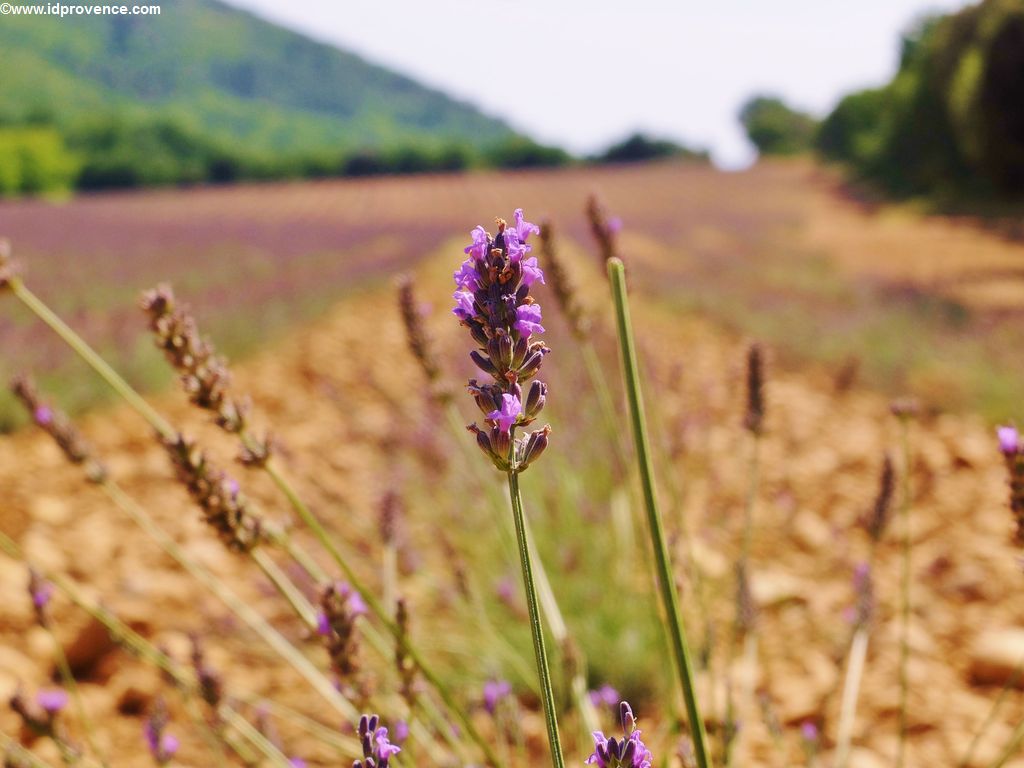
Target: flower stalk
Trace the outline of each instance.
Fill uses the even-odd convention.
[[[179,436],[170,423],[162,416],[136,391],[83,339],[26,286],[6,251],[0,248],[0,288],[7,289],[52,330],[77,354],[166,441],[176,442]],[[354,573],[340,550],[269,456],[271,444],[269,439],[259,440],[239,426],[236,431],[243,446],[242,461],[248,465],[263,469],[344,574],[347,580],[363,597],[371,611],[391,634],[398,637],[399,629],[384,606],[370,593]],[[503,765],[443,681],[429,668],[421,655],[407,643],[407,651],[429,685],[435,689],[447,708],[451,711],[465,731],[481,750],[489,762],[497,767]],[[314,562],[285,536],[273,535],[274,543],[282,546],[305,568]],[[235,424],[223,423],[222,427],[233,432]],[[246,412],[243,408],[240,414],[244,423]],[[147,311],[156,309],[155,305],[148,305]],[[224,415],[218,412],[218,424]]]
[[[550,428],[546,426],[517,439],[515,429],[532,424],[546,403],[547,385],[535,379],[548,349],[542,341],[533,340],[535,334],[543,333],[541,308],[530,295],[531,284],[546,281],[535,257],[527,256],[533,248],[527,242],[529,236],[539,234],[540,228],[525,220],[521,209],[515,210],[512,225],[501,219],[496,220],[497,233],[493,236],[478,225],[472,232],[473,243],[464,250],[468,257],[454,274],[456,286],[454,314],[467,329],[478,347],[469,353],[476,366],[493,379],[493,383],[468,382],[468,390],[483,414],[487,430],[473,424],[467,428],[476,436],[477,444],[498,470],[507,474],[508,485],[548,738],[553,768],[565,768],[534,572],[533,553],[519,485],[519,476],[547,447]]]
[[[697,699],[693,667],[683,625],[663,524],[656,493],[652,459],[640,386],[638,366],[627,295],[624,265],[619,258],[610,258],[607,263],[608,274],[612,287],[625,384],[640,476],[660,591],[672,650],[690,725],[696,761],[699,768],[709,768],[711,763],[706,734]]]

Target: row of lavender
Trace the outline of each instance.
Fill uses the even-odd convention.
[[[297,616],[323,638],[336,680],[325,687],[322,673],[303,664],[300,657],[269,640],[330,704],[351,720],[362,694],[349,686],[354,636],[368,628],[356,618],[369,612],[391,640],[405,706],[401,731],[444,742],[438,723],[454,717],[489,764],[503,763],[408,636],[404,607],[395,612],[362,584],[354,569],[289,484],[274,459],[274,441],[252,433],[248,424],[249,402],[231,395],[228,369],[166,287],[150,293],[143,299],[157,342],[179,373],[192,403],[213,413],[218,426],[240,439],[242,465],[269,475],[333,560],[344,581],[323,572],[286,532],[267,523],[242,492],[238,482],[213,465],[199,448],[154,411],[27,290],[6,252],[0,264],[0,283],[28,305],[145,416],[160,437],[180,477],[209,522],[231,549],[251,557],[294,608]],[[517,438],[516,429],[535,421],[547,399],[547,386],[535,378],[549,349],[535,337],[544,331],[540,307],[529,293],[532,285],[546,281],[528,238],[541,232],[516,210],[512,226],[499,219],[495,236],[477,227],[465,261],[456,272],[455,314],[477,344],[470,358],[493,382],[469,381],[469,391],[483,415],[486,427],[470,426],[482,451],[507,478],[552,761],[557,768],[564,764],[541,615],[555,610],[538,596],[537,572],[544,570],[531,551],[529,529],[519,492],[519,475],[549,446],[550,426]],[[615,256],[615,228],[594,205],[590,216],[611,278],[636,453],[669,637],[690,726],[690,759],[702,767],[712,764],[678,605],[674,575],[661,528],[622,266]],[[211,728],[222,739],[243,736],[273,764],[288,761],[277,746],[241,722],[196,647],[191,674],[178,668],[157,648],[144,651],[177,672],[209,707]],[[144,511],[130,504],[63,415],[44,402],[25,379],[16,388],[38,424],[51,434],[73,462],[85,465],[87,477],[152,526]],[[838,736],[837,764],[845,764],[866,648],[872,601],[870,565],[858,572],[859,610],[852,642]],[[57,741],[70,758],[105,761],[94,749],[81,750],[69,739],[58,715],[67,702],[61,693],[45,692],[34,705],[20,696],[15,704],[28,727]],[[641,740],[628,704],[621,703],[622,740],[595,731],[595,750],[586,763],[602,766],[650,766],[653,759]],[[763,366],[760,350],[754,346],[749,357],[747,427],[752,439],[751,483],[756,483],[759,440],[764,423]],[[452,403],[438,382],[440,370],[419,322],[410,282],[401,292],[411,345],[444,408]],[[585,315],[557,260],[547,231],[548,277],[578,344],[589,344]],[[359,721],[356,765],[385,766],[398,751],[375,717],[363,716]],[[323,589],[319,607],[307,605],[261,552],[268,547],[279,547]],[[750,606],[747,564],[753,504],[747,506],[743,552],[737,564],[737,625],[741,633],[756,637],[756,621]],[[158,763],[171,761],[177,744],[166,732],[166,711],[160,706],[147,721],[146,740]],[[873,542],[879,541],[886,527],[895,481],[891,462],[886,460],[876,506],[867,527]],[[1000,430],[1000,443],[1014,475],[1014,510],[1018,513],[1020,450],[1015,431]],[[30,592],[44,627],[49,582],[35,575]],[[241,617],[269,638],[276,636],[254,616]],[[894,409],[905,427],[914,411],[903,403]],[[725,738],[720,761],[730,764],[730,738]],[[32,759],[11,744],[12,759]],[[804,731],[809,745],[818,739],[813,729]],[[578,702],[582,720],[586,704],[582,696]],[[909,647],[903,634],[904,666]],[[593,381],[595,392],[608,383]],[[197,563],[181,563],[195,573]],[[904,516],[910,498],[904,493]],[[421,676],[424,690],[414,683]]]

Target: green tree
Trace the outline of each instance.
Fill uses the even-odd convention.
[[[761,155],[791,155],[811,150],[817,125],[816,120],[808,114],[792,109],[779,98],[765,95],[759,95],[751,98],[743,105],[739,113],[739,119],[747,133],[748,137]]]
[[[27,126],[23,127],[0,128],[0,195],[34,194],[59,192],[69,190],[77,172],[76,158],[66,147],[60,134],[54,128],[43,126]]]

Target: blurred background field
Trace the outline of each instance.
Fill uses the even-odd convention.
[[[755,81],[733,112],[759,159],[745,169],[722,171],[718,147],[641,125],[594,149],[573,149],[356,55],[210,0],[164,2],[160,19],[0,18],[0,44],[13,65],[0,83],[0,224],[28,285],[185,432],[196,435],[266,513],[312,545],[266,477],[233,464],[233,442],[187,404],[147,330],[139,292],[166,281],[232,364],[234,392],[253,396],[255,424],[278,439],[280,463],[374,591],[389,590],[381,519],[397,519],[398,589],[409,600],[414,638],[512,766],[546,764],[546,748],[515,547],[502,526],[502,479],[438,404],[405,343],[395,279],[408,273],[461,424],[479,417],[462,384],[475,374],[465,332],[450,314],[452,281],[471,228],[523,206],[530,221],[548,221],[584,308],[618,421],[606,424],[580,348],[547,285],[533,287],[544,313],[551,448],[523,477],[526,507],[574,644],[588,659],[588,687],[610,685],[632,702],[659,765],[680,765],[683,726],[660,620],[633,462],[605,273],[584,208],[591,195],[622,222],[617,242],[628,272],[661,493],[715,759],[731,743],[734,765],[833,765],[844,673],[857,597],[852,576],[871,549],[863,529],[886,453],[909,490],[912,561],[907,765],[957,765],[1005,685],[1010,691],[967,765],[1024,765],[1011,741],[1024,713],[1016,666],[1024,655],[1024,623],[1003,464],[992,427],[1024,418],[1024,122],[1024,2],[994,0],[905,21],[892,79],[871,89],[835,92],[830,111],[801,109]],[[285,704],[335,732],[350,733],[239,621],[81,479],[5,390],[0,396],[0,526],[38,565],[73,578],[147,638],[187,661],[190,634],[199,632],[229,691],[255,720],[268,714],[279,747],[310,765],[350,764],[270,703]],[[0,379],[31,371],[54,403],[74,414],[115,478],[201,563],[228,582],[322,669],[324,650],[249,562],[226,551],[201,521],[147,426],[12,296],[0,292]],[[59,596],[56,626],[113,765],[151,765],[140,738],[142,719],[168,685]],[[899,747],[900,527],[894,526],[873,557],[877,603],[849,766],[892,766]],[[0,558],[0,698],[55,682],[53,649],[34,621],[22,563]],[[735,640],[736,578],[746,497],[755,488],[750,580],[758,618],[758,664],[743,663]],[[767,351],[767,418],[758,485],[751,486],[743,368],[752,341]],[[565,683],[566,648],[552,645],[569,764],[580,764],[592,747]],[[361,657],[374,708],[397,720],[394,670],[363,647]],[[210,751],[179,704],[171,703],[182,765],[209,765]],[[906,464],[891,403],[908,396],[919,403]],[[513,693],[496,719],[485,704],[484,683],[508,679]],[[5,708],[0,725],[56,764],[54,745],[30,738]],[[612,728],[613,708],[602,704],[601,726]],[[783,27],[801,31],[802,10]]]
[[[171,378],[146,336],[136,308],[139,288],[169,281],[188,299],[223,350],[233,357],[249,352],[359,288],[388,288],[393,275],[414,265],[485,211],[504,211],[525,198],[554,223],[567,247],[587,249],[591,238],[581,202],[595,192],[625,223],[621,245],[639,284],[668,309],[710,316],[731,328],[770,343],[782,354],[851,373],[890,394],[916,394],[938,411],[977,410],[994,421],[1012,415],[1024,391],[1024,362],[1006,350],[1020,348],[1024,277],[1018,267],[1024,244],[974,217],[923,216],[912,206],[864,207],[854,201],[836,173],[799,159],[767,161],[745,172],[727,174],[683,161],[599,168],[442,175],[112,194],[58,203],[37,200],[5,203],[0,219],[41,296],[73,320],[91,342],[120,363],[134,383],[149,389]],[[101,383],[67,374],[71,352],[23,313],[10,311],[0,321],[13,343],[3,362],[9,372],[28,367],[50,375],[75,410],[107,395]],[[12,400],[5,394],[0,418],[9,427],[21,422]],[[448,300],[440,294],[432,299],[439,310]]]

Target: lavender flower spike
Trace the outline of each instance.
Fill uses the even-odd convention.
[[[1018,430],[1012,426],[1002,426],[997,429],[997,436],[1000,450],[1003,455],[1008,472],[1008,476],[1010,491],[1009,497],[1010,506],[1016,524],[1015,543],[1019,546],[1024,546],[1024,448]]]
[[[620,712],[624,735],[620,741],[613,737],[606,737],[602,731],[594,731],[595,750],[585,762],[586,765],[595,765],[599,768],[650,768],[653,764],[653,757],[640,738],[641,732],[636,726],[632,711],[628,703],[624,701],[620,703]]]
[[[353,768],[388,768],[390,758],[401,752],[401,748],[390,743],[388,736],[388,729],[379,725],[379,717],[375,715],[364,715],[360,719],[358,727],[358,736],[360,740],[364,758],[353,762]]]
[[[168,764],[177,752],[180,746],[179,740],[174,736],[164,731],[169,723],[169,716],[163,698],[157,698],[153,710],[143,726],[143,735],[148,749],[155,762],[160,766]]]
[[[464,250],[470,256],[454,274],[456,285],[454,314],[469,331],[477,347],[470,355],[475,364],[495,382],[486,384],[471,380],[468,386],[490,429],[485,430],[474,424],[467,428],[475,434],[479,446],[500,471],[523,472],[546,449],[550,428],[546,427],[519,438],[515,435],[516,427],[526,426],[537,417],[546,400],[546,385],[534,380],[549,349],[533,337],[544,332],[541,308],[530,295],[530,287],[537,282],[544,283],[544,277],[535,257],[525,258],[531,247],[526,242],[530,235],[539,233],[539,227],[525,220],[522,209],[516,209],[512,228],[502,219],[497,220],[497,234],[492,236],[479,226],[472,231],[473,243]]]

